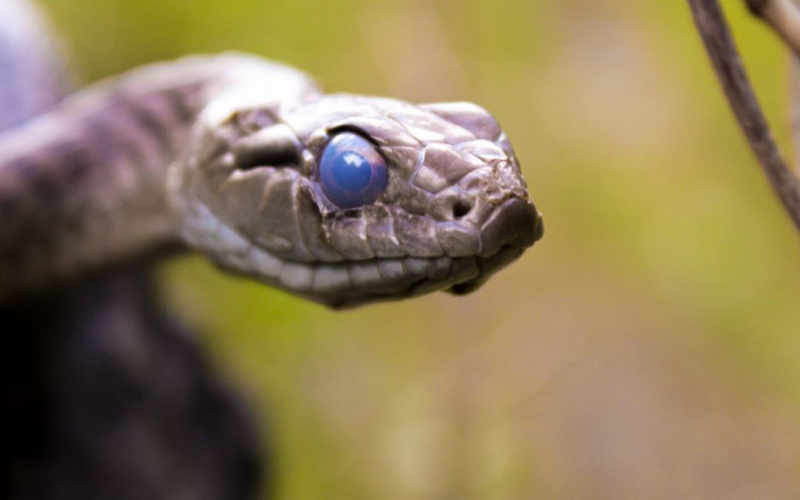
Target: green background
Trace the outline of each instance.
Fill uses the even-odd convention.
[[[50,0],[44,3],[62,33],[83,83],[142,64],[190,53],[242,50],[281,60],[311,72],[328,90],[393,96],[413,101],[474,100],[495,114],[518,152],[533,197],[546,218],[545,238],[477,293],[461,299],[442,294],[338,313],[221,273],[198,257],[176,260],[163,267],[164,290],[174,309],[202,333],[202,341],[217,368],[243,389],[263,417],[265,435],[274,446],[280,498],[799,498],[800,486],[800,247],[798,237],[759,171],[722,98],[683,1],[587,0],[552,1],[510,0],[348,0],[342,1]],[[757,90],[784,149],[789,151],[787,57],[775,38],[734,0],[724,2]]]

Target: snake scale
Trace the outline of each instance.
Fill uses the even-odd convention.
[[[159,311],[147,270],[161,257],[190,250],[201,252],[223,268],[334,308],[416,296],[438,290],[469,294],[542,236],[541,216],[531,201],[514,151],[492,115],[472,103],[411,104],[394,99],[323,93],[310,76],[288,66],[237,53],[194,57],[139,68],[65,96],[66,72],[35,8],[21,0],[0,0],[0,147],[0,320],[15,334],[4,356],[4,410],[20,427],[3,456],[3,491],[15,498],[247,498],[253,495],[260,466],[247,416],[234,396],[212,379],[182,328]],[[172,435],[163,426],[179,426],[199,410],[209,417]],[[127,421],[143,407],[156,419],[141,427]],[[168,377],[177,365],[186,371],[179,387]],[[164,466],[183,469],[174,474],[163,473]],[[201,485],[186,478],[203,478]]]

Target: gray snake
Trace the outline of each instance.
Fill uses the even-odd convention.
[[[201,251],[223,267],[333,307],[408,297],[436,290],[470,291],[519,255],[541,235],[541,218],[531,202],[515,156],[497,122],[480,107],[465,103],[413,105],[398,100],[341,94],[323,95],[311,79],[299,71],[249,55],[198,56],[146,67],[82,90],[43,115],[0,136],[0,303],[168,248],[186,247]],[[388,166],[388,181],[384,192],[371,204],[349,209],[338,208],[319,187],[319,159],[326,144],[341,130],[356,133],[371,141]]]

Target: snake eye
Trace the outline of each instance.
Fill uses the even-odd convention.
[[[342,209],[354,208],[374,203],[387,187],[387,167],[385,161],[377,151],[374,145],[361,136],[351,132],[344,132],[335,136],[326,146],[321,157],[319,170],[322,189],[326,196],[335,204]]]

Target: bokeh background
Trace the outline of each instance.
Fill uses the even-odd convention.
[[[546,237],[523,258],[470,297],[442,295],[336,313],[249,282],[225,276],[200,258],[179,259],[163,267],[163,288],[172,308],[203,334],[201,340],[218,370],[240,387],[263,418],[264,441],[274,449],[279,498],[609,498],[800,498],[800,240],[760,173],[722,98],[683,1],[575,0],[552,2],[524,0],[341,0],[337,1],[43,0],[70,48],[74,67],[84,84],[143,63],[192,53],[242,50],[289,62],[312,73],[328,90],[392,96],[414,101],[465,100],[477,102],[495,114],[515,146],[536,203],[545,215]],[[748,16],[739,0],[724,1],[753,80],[784,149],[788,150],[786,54],[772,35]]]

